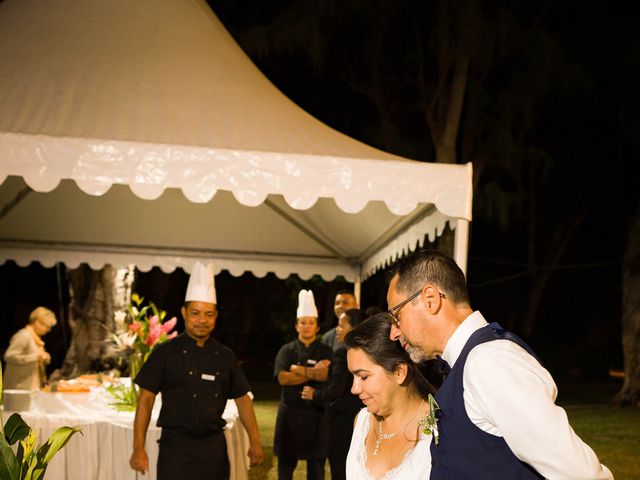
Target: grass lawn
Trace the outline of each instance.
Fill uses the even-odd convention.
[[[263,464],[256,467],[252,467],[249,473],[249,480],[277,480],[277,459],[273,454],[273,439],[275,419],[279,402],[278,400],[267,400],[261,401],[257,400],[254,405],[257,418],[260,428],[261,440],[265,456],[265,460]],[[294,480],[302,480],[306,479],[306,462],[300,460],[294,475]],[[325,467],[326,479],[330,480],[330,470],[327,462]]]
[[[559,402],[566,410],[571,424],[578,435],[593,448],[602,463],[609,467],[616,480],[631,480],[640,479],[640,410],[616,408],[608,406],[608,402],[620,388],[622,382],[616,381],[602,383],[583,383],[560,386]]]
[[[588,444],[593,448],[602,463],[606,465],[612,472],[616,480],[631,480],[640,479],[640,410],[619,409],[600,404],[591,404],[587,405],[569,405],[565,407],[571,423],[577,434]]]
[[[640,479],[640,410],[610,408],[607,403],[618,388],[618,384],[582,384],[560,386],[559,402],[566,410],[572,426],[579,436],[592,447],[601,461],[611,469],[616,480],[633,480]],[[273,398],[272,395],[256,395],[255,410],[260,428],[262,444],[265,454],[265,461],[263,465],[250,469],[249,480],[277,480],[277,458],[273,456],[273,433],[278,401],[270,399],[260,400],[260,398]],[[295,480],[306,480],[305,467],[305,461],[300,461],[294,475]],[[326,468],[326,478],[330,479],[328,462]]]

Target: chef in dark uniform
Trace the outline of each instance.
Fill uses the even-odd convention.
[[[304,386],[301,397],[325,405],[331,441],[329,445],[328,456],[332,480],[346,480],[346,461],[351,442],[356,414],[365,406],[358,396],[351,393],[353,377],[348,368],[347,359],[347,350],[344,341],[347,333],[364,321],[363,311],[354,307],[340,314],[336,334],[338,348],[333,351],[328,381],[319,389],[309,386]]]
[[[291,480],[299,458],[307,461],[307,480],[323,480],[325,459],[328,451],[328,426],[322,405],[302,398],[303,386],[308,385],[318,388],[327,378],[332,351],[331,347],[317,340],[318,326],[318,314],[312,291],[300,290],[295,328],[298,334],[298,338],[282,347],[276,356],[274,374],[282,388],[281,400],[276,421],[274,441],[274,453],[278,458],[278,480]]]
[[[230,470],[226,443],[223,431],[225,424],[222,415],[228,399],[234,398],[241,422],[248,433],[250,444],[248,455],[252,464],[261,463],[264,458],[248,382],[232,351],[211,337],[217,317],[216,298],[212,263],[206,267],[197,261],[192,271],[182,312],[185,324],[185,332],[155,348],[134,380],[140,389],[134,424],[134,446],[130,464],[133,469],[145,473],[148,469],[148,458],[145,447],[145,440],[156,395],[162,392],[162,406],[157,424],[162,428],[157,466],[158,480],[186,478],[228,479]]]

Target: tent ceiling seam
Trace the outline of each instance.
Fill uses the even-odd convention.
[[[16,207],[33,191],[29,186],[25,186],[16,194],[14,198],[5,204],[0,212],[0,221],[6,216]]]
[[[357,266],[357,262],[341,254],[336,247],[320,237],[316,234],[268,199],[265,199],[264,204],[273,210],[273,211],[299,230],[333,254],[335,258],[340,260],[346,264],[353,267]]]
[[[360,254],[358,258],[358,263],[361,264],[375,252],[398,236],[411,225],[416,223],[432,213],[436,208],[434,204],[429,204],[418,209],[414,213],[399,219],[392,225]]]

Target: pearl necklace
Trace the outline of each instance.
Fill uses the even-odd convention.
[[[423,399],[417,410],[411,418],[402,426],[397,430],[395,432],[387,434],[383,433],[383,425],[384,419],[380,420],[378,424],[378,429],[379,433],[376,439],[376,444],[373,453],[374,456],[377,456],[381,445],[384,440],[388,440],[395,437],[396,434],[405,429],[408,424],[413,420],[420,410],[424,403]]]

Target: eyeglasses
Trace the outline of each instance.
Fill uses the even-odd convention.
[[[423,290],[421,289],[390,309],[385,312],[384,314],[391,324],[396,327],[399,327],[400,321],[397,315],[401,309],[408,303],[419,297]],[[444,294],[438,291],[440,298],[446,298]]]

